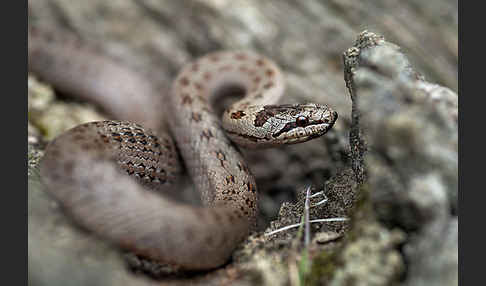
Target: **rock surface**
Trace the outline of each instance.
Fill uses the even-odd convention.
[[[352,161],[356,176],[369,193],[369,201],[376,219],[387,230],[399,229],[406,234],[406,239],[401,246],[403,259],[407,262],[407,271],[403,274],[404,285],[458,285],[457,208],[458,184],[458,155],[457,94],[447,88],[424,81],[423,77],[412,68],[407,58],[396,45],[386,42],[382,37],[370,32],[364,31],[359,35],[355,45],[344,53],[345,77],[353,102],[353,125],[350,140],[351,149],[355,150]]]

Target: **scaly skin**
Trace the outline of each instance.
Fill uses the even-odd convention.
[[[39,33],[29,31],[29,69],[41,77],[68,92],[97,102],[113,114],[125,120],[132,120],[156,130],[157,134],[134,123],[118,121],[106,121],[83,124],[64,133],[51,142],[41,163],[41,173],[48,190],[81,225],[127,249],[144,256],[187,269],[208,269],[216,267],[227,261],[237,244],[245,238],[256,221],[257,209],[257,191],[254,179],[240,153],[230,142],[210,104],[212,96],[233,86],[245,91],[245,97],[224,111],[222,124],[233,141],[245,147],[255,148],[302,142],[321,136],[331,128],[337,118],[337,113],[327,106],[312,104],[275,106],[284,89],[283,77],[275,64],[260,55],[242,51],[213,53],[185,66],[174,81],[171,91],[164,100],[144,77],[117,63],[72,43],[49,39]],[[180,170],[173,140],[161,129],[163,119],[167,121],[188,170],[205,206],[199,207],[183,205],[153,192],[146,191],[142,185],[161,191],[172,183]],[[141,104],[151,105],[145,111]],[[139,99],[138,90],[143,91]]]

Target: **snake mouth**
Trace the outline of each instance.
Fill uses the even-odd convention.
[[[315,134],[311,134],[308,138],[307,140],[310,140],[321,136],[328,132],[334,125],[337,120],[338,116],[338,113],[334,111],[333,110],[333,115],[331,120],[326,127],[327,128],[324,128],[322,132],[319,132]]]
[[[332,111],[332,116],[333,114],[331,121],[329,125],[329,128],[332,128],[335,122],[337,121],[338,117],[338,113],[336,111]]]

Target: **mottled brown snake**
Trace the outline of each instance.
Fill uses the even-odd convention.
[[[216,267],[227,261],[237,244],[244,239],[255,222],[257,211],[257,197],[255,181],[240,153],[231,141],[248,148],[265,147],[303,142],[321,136],[332,127],[337,118],[337,113],[327,106],[318,104],[274,105],[283,93],[284,81],[281,72],[273,62],[259,55],[245,51],[216,52],[203,57],[185,66],[174,81],[169,96],[165,96],[145,77],[105,56],[83,47],[75,40],[67,40],[29,28],[29,70],[60,90],[99,103],[111,116],[128,121],[107,121],[82,124],[60,135],[49,144],[41,164],[41,176],[49,192],[78,223],[123,248],[158,261],[174,264],[187,269],[207,269]],[[174,201],[154,192],[147,191],[146,187],[162,192],[173,183],[180,169],[176,148],[171,136],[164,131],[166,121],[205,207],[191,206]],[[230,87],[244,89],[245,96],[223,112],[222,121],[214,114],[211,99],[214,94],[220,95]]]

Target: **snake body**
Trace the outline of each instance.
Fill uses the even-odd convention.
[[[128,121],[107,121],[82,124],[62,134],[49,143],[41,163],[41,174],[48,190],[74,219],[86,228],[137,254],[188,269],[208,269],[216,267],[227,261],[237,244],[245,238],[256,221],[257,209],[257,187],[247,165],[232,141],[244,147],[255,148],[302,142],[321,136],[332,127],[338,115],[329,106],[314,104],[290,105],[275,105],[284,90],[284,81],[281,72],[273,62],[257,54],[245,51],[233,51],[212,53],[186,65],[175,79],[168,96],[163,95],[144,78],[118,63],[81,47],[76,43],[52,39],[38,32],[29,31],[29,70],[68,93],[77,94],[100,104],[113,115]],[[145,186],[162,192],[173,183],[180,170],[177,159],[176,148],[171,136],[162,130],[166,120],[191,177],[201,196],[204,206],[190,206],[179,203],[153,192],[147,191]],[[213,98],[236,88],[246,95],[223,112],[221,121],[215,113],[211,103]]]

